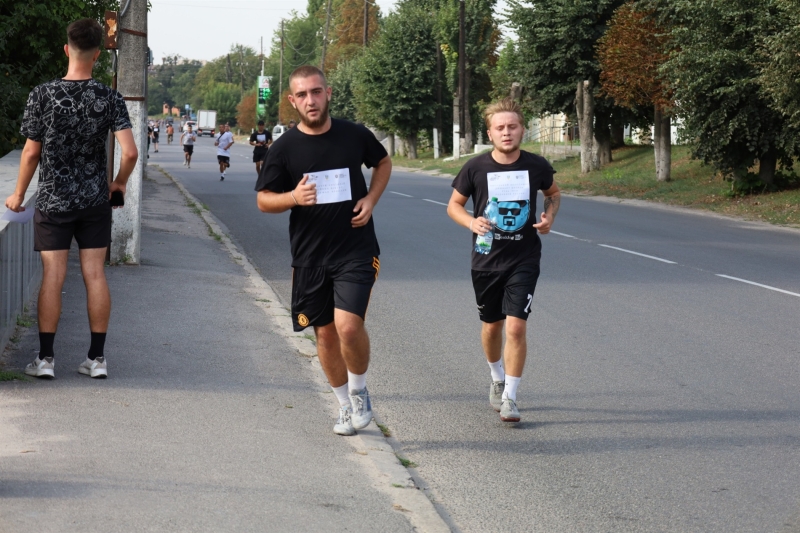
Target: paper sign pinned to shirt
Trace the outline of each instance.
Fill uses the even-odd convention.
[[[521,171],[514,171],[487,173],[488,191],[490,197],[497,197],[499,202],[530,200],[530,185],[529,174],[527,170]]]
[[[36,210],[30,206],[23,211],[19,212],[15,212],[9,209],[0,217],[0,220],[6,220],[10,222],[26,223],[32,219]]]
[[[349,168],[338,169],[308,173],[308,183],[316,183],[317,204],[324,204],[348,201],[352,199]]]

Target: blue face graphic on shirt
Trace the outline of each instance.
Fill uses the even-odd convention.
[[[507,232],[516,232],[523,228],[529,217],[530,209],[530,202],[526,200],[520,200],[518,201],[507,201],[498,203],[499,213],[497,228],[502,231]]]

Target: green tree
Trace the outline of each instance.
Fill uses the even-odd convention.
[[[761,74],[759,82],[774,102],[774,107],[786,117],[793,128],[800,128],[800,0],[777,0],[776,5],[779,18],[782,21],[776,33],[765,37],[761,49]]]
[[[330,112],[332,116],[352,121],[357,121],[357,110],[354,92],[354,86],[358,72],[358,66],[359,57],[356,57],[339,63],[337,68],[328,75],[328,82],[332,89],[332,97],[330,107]]]
[[[778,164],[790,170],[795,158],[800,155],[800,131],[783,112],[776,110],[774,100],[765,93],[759,66],[762,57],[761,42],[786,31],[786,19],[773,0],[717,0],[713,2],[696,2],[692,0],[673,0],[660,14],[672,23],[671,35],[678,50],[666,64],[664,68],[672,83],[679,113],[684,117],[684,132],[693,143],[695,156],[712,165],[727,178],[733,180],[735,189],[743,192],[778,186],[776,171]],[[752,172],[757,162],[759,173]],[[787,72],[779,71],[777,75],[785,76]]]
[[[548,113],[564,113],[570,116],[575,115],[576,88],[581,81],[589,80],[594,104],[593,138],[597,140],[593,164],[583,164],[584,171],[611,160],[611,126],[618,130],[624,126],[623,118],[626,114],[612,102],[598,95],[600,67],[595,54],[598,41],[604,34],[615,9],[623,4],[623,0],[509,0],[508,24],[515,30],[519,38],[516,50],[519,55],[515,62],[522,67],[517,73],[529,99],[529,108],[537,115]],[[593,140],[589,134],[589,139],[581,138],[582,146],[591,145]],[[587,118],[591,132],[592,117]]]
[[[217,121],[221,123],[228,123],[231,125],[236,125],[237,107],[241,98],[241,91],[238,84],[214,82],[209,85],[203,101],[203,108],[217,111]]]
[[[358,64],[354,92],[359,118],[366,123],[384,130],[396,133],[407,139],[409,158],[416,158],[417,139],[420,130],[433,127],[436,110],[435,98],[436,72],[435,56],[430,52],[435,49],[436,44],[434,20],[428,10],[409,1],[397,5],[397,11],[388,16],[378,38],[367,48]]]
[[[0,2],[0,95],[0,155],[4,155],[12,149],[21,145],[24,140],[19,133],[23,111],[29,92],[37,85],[66,74],[67,60],[62,48],[66,41],[66,28],[70,22],[80,18],[91,17],[101,21],[105,10],[113,7],[116,2],[100,0],[21,0]],[[103,52],[95,70],[95,77],[106,83],[111,79],[107,71],[110,63],[108,54]]]

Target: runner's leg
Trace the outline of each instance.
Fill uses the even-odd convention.
[[[334,322],[327,325],[314,327],[317,343],[318,358],[332,388],[336,388],[340,387],[348,383],[347,367],[341,351],[341,342]]]
[[[104,264],[107,248],[80,249],[81,268],[87,292],[87,307],[91,332],[96,333],[103,333],[107,331],[110,314],[111,304],[110,294],[104,270]]]

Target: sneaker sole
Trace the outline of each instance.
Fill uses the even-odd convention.
[[[50,370],[41,371],[37,370],[31,371],[26,370],[24,373],[29,376],[40,378],[50,379],[54,379],[54,371]]]
[[[352,432],[348,432],[340,430],[334,429],[334,433],[337,435],[342,436],[352,436],[356,435],[356,431],[354,429]]]
[[[520,417],[513,418],[500,416],[502,422],[518,422],[520,421]]]
[[[97,371],[91,372],[90,370],[83,368],[79,368],[78,371],[81,374],[89,376],[96,379],[103,379],[107,378],[107,371]]]
[[[371,422],[373,418],[372,414],[370,414],[369,418],[368,418],[365,423],[362,418],[358,423],[354,417],[351,419],[353,426],[356,430],[366,428]]]

